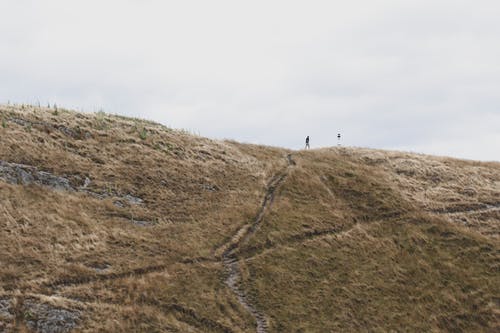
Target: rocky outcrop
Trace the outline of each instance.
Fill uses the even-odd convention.
[[[0,161],[0,178],[11,184],[18,184],[23,185],[36,184],[50,187],[57,190],[73,191],[76,189],[71,186],[68,178],[54,175],[48,172],[38,170],[36,167],[22,164],[11,163]]]
[[[25,320],[28,327],[39,333],[64,333],[69,332],[76,327],[81,314],[76,311],[72,311],[65,309],[57,308],[45,303],[37,303],[33,301],[26,301],[25,303],[26,313],[25,311],[26,316]]]
[[[11,299],[5,298],[0,300],[0,333],[17,331],[16,326],[21,322],[35,332],[40,333],[66,333],[71,331],[77,326],[81,316],[79,311],[65,309],[53,306],[46,303],[41,303],[33,299],[26,300],[16,307]],[[17,320],[18,324],[14,324]]]
[[[36,167],[28,165],[15,163],[6,162],[0,160],[0,180],[3,180],[10,184],[27,185],[34,184],[44,186],[57,190],[86,193],[101,200],[108,198],[114,198],[114,204],[119,207],[124,207],[127,205],[139,205],[143,203],[143,199],[129,194],[121,195],[114,192],[97,191],[89,189],[89,185],[91,184],[91,180],[87,176],[83,179],[79,176],[69,176],[55,175],[49,172],[41,171]]]

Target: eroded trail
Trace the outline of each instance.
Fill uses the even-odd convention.
[[[156,300],[149,300],[145,302],[140,301],[134,304],[125,304],[122,302],[106,300],[87,300],[80,298],[68,298],[67,296],[39,293],[26,293],[22,296],[32,300],[34,304],[40,303],[41,305],[48,296],[54,301],[58,301],[70,305],[76,311],[69,311],[69,313],[74,313],[78,319],[83,311],[89,308],[100,309],[105,308],[109,308],[114,310],[118,307],[129,308],[135,310],[133,307],[139,305],[143,308],[151,308],[157,311],[159,310],[164,313],[173,314],[177,320],[206,332],[233,333],[232,329],[223,325],[216,321],[201,315],[191,308],[175,303],[163,303]],[[69,332],[71,327],[68,328],[67,318],[63,318],[68,312],[61,313],[59,308],[53,307],[46,312],[56,314],[45,318],[45,325],[58,328],[53,332]],[[18,292],[0,292],[0,300],[3,304],[3,315],[16,315],[11,313],[15,310],[10,307],[11,302],[15,299],[20,296]],[[46,329],[42,332],[49,332]]]
[[[102,281],[116,280],[131,277],[135,277],[137,278],[146,275],[163,271],[167,269],[167,268],[176,264],[185,264],[187,265],[192,264],[213,262],[217,262],[215,259],[203,257],[198,257],[194,258],[188,258],[165,265],[156,265],[141,267],[126,271],[105,274],[101,274],[86,276],[85,275],[45,282],[40,285],[46,288],[50,288],[55,290],[59,288],[87,284]]]
[[[241,305],[255,318],[257,325],[256,329],[257,333],[263,333],[267,332],[267,321],[265,316],[262,312],[258,311],[250,297],[246,293],[241,284],[242,280],[240,269],[240,259],[238,255],[238,250],[241,244],[249,240],[262,222],[265,214],[271,207],[274,199],[277,188],[284,182],[289,172],[289,168],[295,164],[290,154],[287,157],[287,167],[280,173],[273,177],[267,186],[266,192],[260,209],[253,222],[240,228],[233,238],[226,244],[222,248],[222,262],[224,266],[226,274],[225,284],[233,291]]]
[[[438,210],[432,211],[435,213],[441,214],[445,214],[450,216],[468,214],[466,215],[471,215],[487,213],[491,212],[500,211],[500,203],[495,203],[497,204],[479,204],[479,207],[473,208],[456,209],[446,210],[447,209],[442,210]]]

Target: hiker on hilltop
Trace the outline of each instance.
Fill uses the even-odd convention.
[[[310,149],[310,144],[309,143],[310,139],[308,135],[306,138],[306,142],[305,149]]]

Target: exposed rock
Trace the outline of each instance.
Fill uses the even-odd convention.
[[[155,223],[151,221],[137,220],[131,220],[131,222],[135,225],[143,227],[153,226]]]
[[[89,266],[89,267],[93,269],[97,272],[100,273],[108,271],[111,267],[111,265],[107,263],[95,263]]]
[[[118,200],[114,200],[116,201],[113,201],[113,204],[118,207],[123,208],[125,207],[125,205],[122,201]]]
[[[118,207],[122,208],[126,206],[126,204],[133,205],[138,205],[143,203],[143,199],[140,198],[132,195],[130,194],[126,194],[126,195],[119,197],[118,195],[114,195],[119,198],[113,202],[114,205]]]
[[[63,125],[59,125],[54,127],[67,136],[71,137],[78,140],[87,139],[91,138],[92,136],[90,132],[86,131],[83,130],[78,127],[73,129],[74,128],[70,128]]]
[[[216,186],[218,185],[204,184],[203,183],[202,187],[204,190],[212,192],[218,191],[220,189]]]
[[[32,123],[26,120],[19,118],[9,118],[8,120],[11,122],[15,123],[19,125],[24,126],[31,125]]]
[[[14,317],[12,313],[11,301],[8,299],[0,299],[0,321],[7,320],[5,321],[9,321],[13,319]],[[1,325],[0,327],[0,333],[1,331]]]
[[[76,327],[81,315],[80,312],[54,307],[48,304],[42,303],[38,303],[33,300],[28,300],[24,302],[22,311],[25,322],[28,327],[34,331],[40,333],[64,333],[69,332]],[[0,332],[11,332],[13,328],[12,325],[15,315],[11,300],[7,299],[0,299]]]
[[[12,332],[13,328],[12,328],[14,317],[11,301],[8,299],[0,299],[0,333],[3,333]]]
[[[141,198],[133,196],[129,194],[126,195],[121,198],[125,200],[130,204],[135,204],[133,205],[142,204],[143,202],[143,200]]]
[[[143,203],[143,199],[130,194],[120,195],[116,193],[101,193],[87,189],[92,181],[86,176],[82,183],[82,179],[78,176],[69,178],[73,179],[75,186],[72,186],[70,179],[64,176],[58,176],[44,171],[40,171],[35,167],[29,165],[5,162],[0,160],[0,179],[12,184],[25,185],[34,184],[46,186],[58,190],[83,192],[93,196],[101,200],[108,198],[116,198],[114,204],[119,207],[125,207],[126,204],[131,205],[139,205]],[[75,183],[80,183],[80,185],[76,184]]]
[[[48,186],[58,190],[74,191],[74,188],[70,184],[69,179],[61,176],[57,176],[47,172],[41,171],[34,167],[28,165],[4,162],[5,161],[0,161],[0,178],[11,184],[20,184],[24,185],[35,184]]]
[[[91,181],[88,177],[85,177],[84,183],[82,187],[85,188],[86,188],[90,185]]]
[[[76,327],[81,315],[78,311],[73,311],[61,308],[57,308],[45,303],[41,304],[30,300],[24,303],[25,307],[25,318],[27,326],[35,331],[41,333],[64,333],[69,332]]]

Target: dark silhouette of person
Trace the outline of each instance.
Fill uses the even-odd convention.
[[[306,138],[305,150],[306,149],[310,149],[310,139],[308,135]]]

